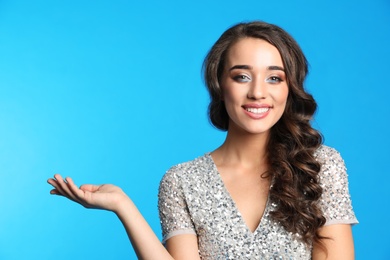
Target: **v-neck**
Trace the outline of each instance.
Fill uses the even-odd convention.
[[[214,175],[215,173],[217,180],[221,183],[219,183],[223,189],[223,191],[228,200],[232,203],[230,204],[233,205],[233,209],[232,209],[239,217],[241,224],[243,224],[247,230],[249,234],[254,235],[256,234],[262,225],[264,221],[264,217],[268,214],[270,201],[269,200],[269,193],[267,196],[266,205],[265,203],[265,208],[261,217],[259,223],[253,232],[251,230],[247,224],[236,203],[227,188],[222,178],[214,161],[211,155],[211,153],[206,153],[206,155],[209,159],[210,160],[213,167]]]

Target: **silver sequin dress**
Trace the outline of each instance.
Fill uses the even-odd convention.
[[[168,170],[161,181],[159,193],[159,210],[164,242],[171,237],[182,234],[195,234],[198,240],[200,259],[311,259],[311,247],[301,242],[296,234],[288,232],[276,222],[272,220],[269,213],[277,206],[268,200],[263,216],[256,230],[252,233],[246,225],[241,215],[226,188],[209,153],[194,160],[177,165]],[[358,223],[352,208],[349,192],[347,176],[344,162],[337,151],[327,146],[322,146],[316,153],[317,160],[321,163],[320,181],[323,189],[323,194],[319,203],[327,220],[326,225],[345,223],[352,224]]]

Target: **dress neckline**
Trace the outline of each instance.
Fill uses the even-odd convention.
[[[210,160],[210,162],[213,168],[213,172],[219,183],[223,189],[223,191],[228,199],[231,203],[233,206],[232,211],[239,216],[240,222],[246,228],[247,232],[253,236],[255,235],[263,224],[266,215],[268,215],[269,211],[269,207],[270,201],[269,194],[268,194],[265,206],[265,208],[261,217],[259,223],[253,232],[251,231],[238,208],[236,203],[231,195],[222,179],[222,178],[214,161],[211,155],[211,152],[209,152],[204,155]]]

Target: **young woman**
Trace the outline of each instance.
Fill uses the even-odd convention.
[[[316,104],[312,96],[305,92],[303,85],[307,72],[307,62],[299,46],[289,34],[275,25],[257,21],[236,25],[224,32],[211,49],[204,62],[205,79],[211,98],[209,109],[210,120],[217,128],[228,131],[226,140],[219,148],[192,161],[172,167],[165,175],[160,183],[159,208],[163,234],[163,245],[158,239],[130,199],[120,188],[112,185],[82,185],[79,189],[70,178],[64,179],[58,174],[48,181],[54,188],[50,193],[64,196],[88,208],[100,208],[114,211],[122,222],[139,258],[144,259],[344,259],[354,259],[354,253],[351,224],[358,223],[352,209],[344,163],[337,151],[322,144],[321,135],[309,124],[316,109]]]

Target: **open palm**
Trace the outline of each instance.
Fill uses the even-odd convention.
[[[93,185],[89,184],[83,185],[78,188],[74,183],[72,179],[68,177],[63,179],[61,175],[57,174],[54,177],[49,179],[47,182],[55,188],[50,191],[51,194],[60,195],[65,197],[78,203],[87,208],[106,209],[104,210],[116,211],[117,207],[121,201],[128,197],[126,195],[122,190],[122,189],[114,185],[109,184],[97,185]]]

